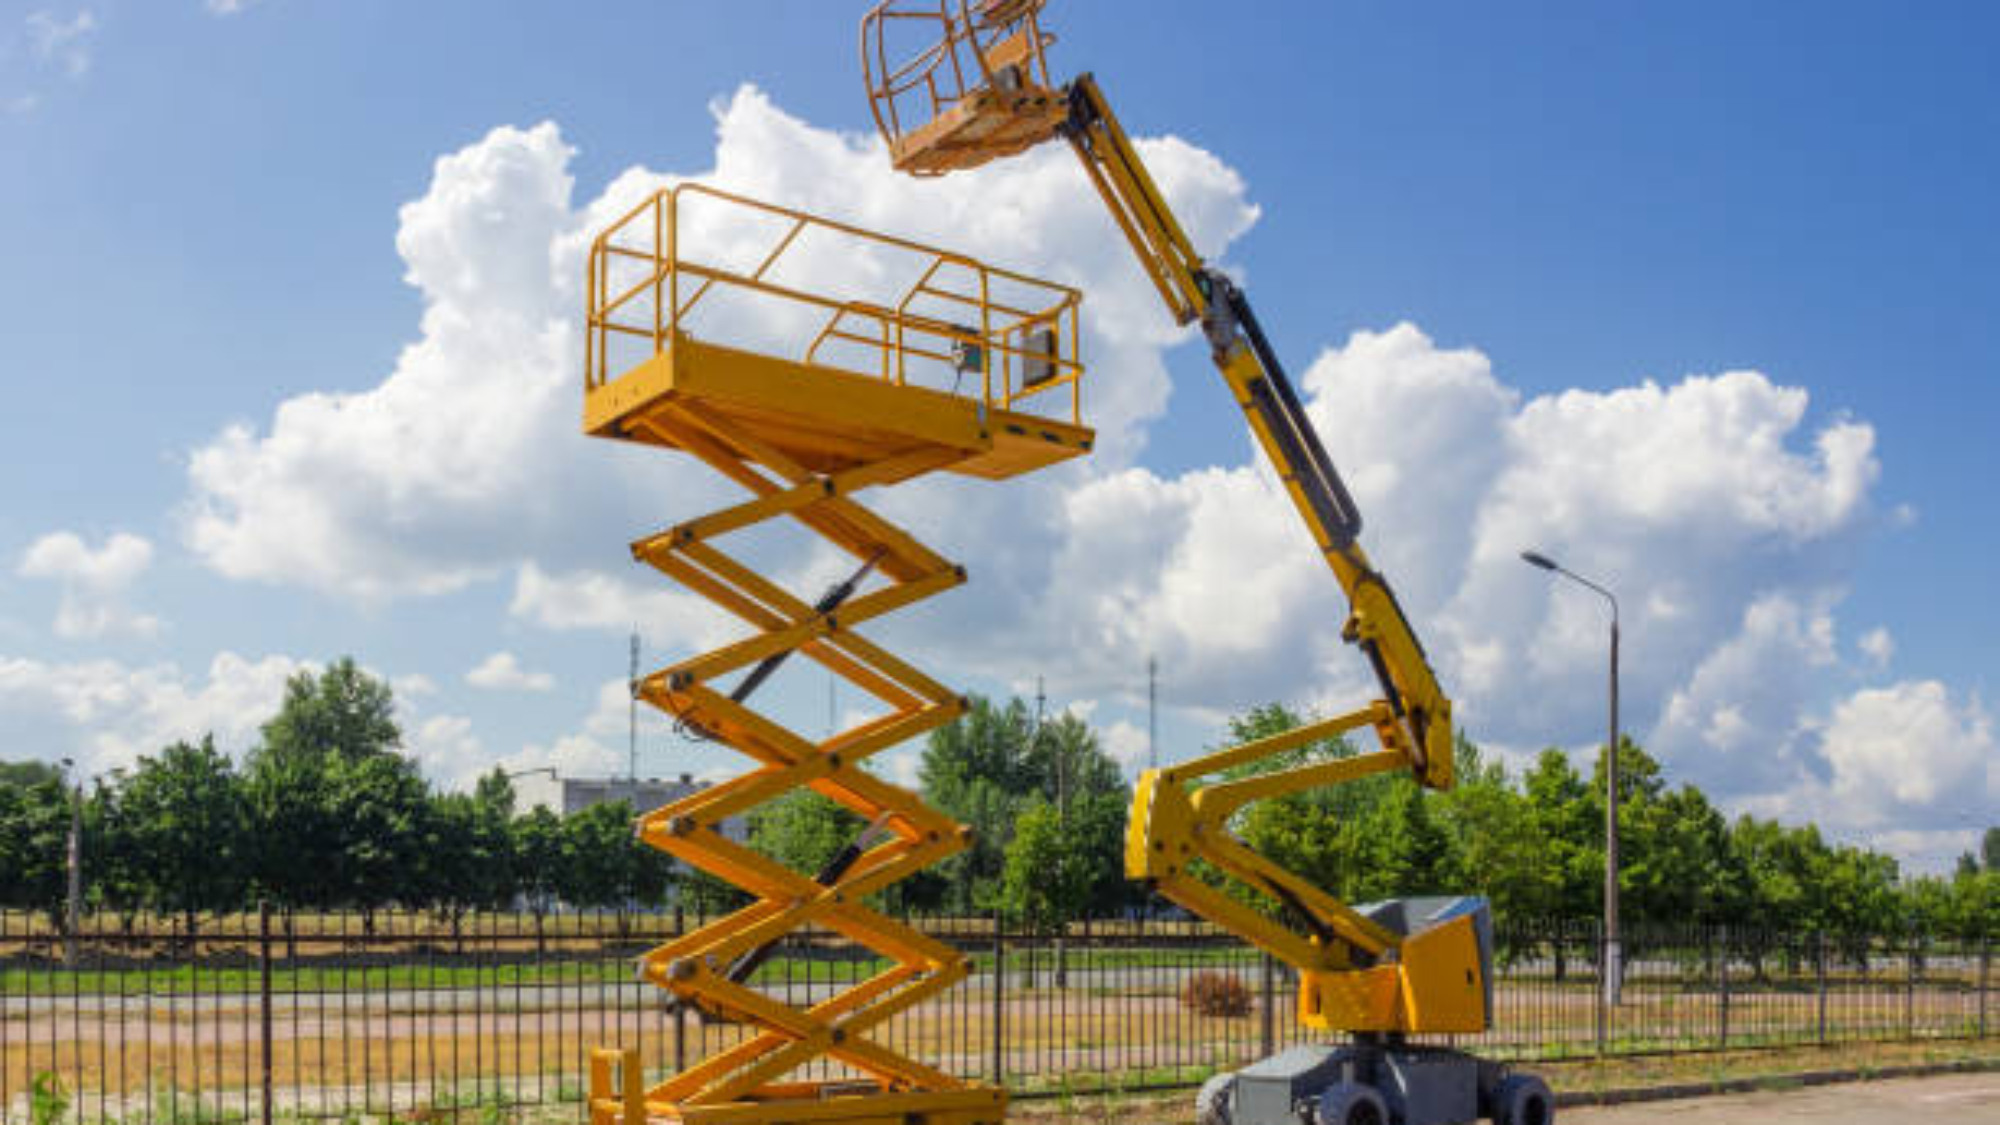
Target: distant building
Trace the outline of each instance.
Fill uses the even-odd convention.
[[[517,806],[523,809],[541,805],[560,815],[566,816],[598,804],[624,801],[638,814],[644,814],[706,788],[710,783],[696,780],[688,773],[673,779],[647,778],[589,778],[559,777],[543,771],[515,779]],[[723,835],[741,842],[748,837],[741,817],[723,821]]]

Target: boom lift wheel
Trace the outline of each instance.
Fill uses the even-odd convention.
[[[1234,1073],[1224,1073],[1211,1076],[1200,1088],[1195,1101],[1197,1125],[1232,1125],[1232,1101],[1237,1080]]]
[[[1357,1082],[1342,1082],[1327,1088],[1321,1095],[1315,1111],[1316,1125],[1390,1125],[1389,1114],[1382,1096],[1371,1087]]]
[[[1551,1125],[1554,1120],[1554,1099],[1546,1083],[1534,1075],[1518,1074],[1506,1078],[1495,1091],[1491,1115],[1495,1125]]]

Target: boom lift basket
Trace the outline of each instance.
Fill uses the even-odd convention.
[[[1038,16],[1045,0],[885,0],[863,17],[860,52],[872,110],[896,169],[922,176],[940,175],[1018,153],[1054,136],[1068,115],[1066,94],[1050,82],[1044,53],[1054,38],[1040,29]]]
[[[872,895],[965,847],[965,830],[912,793],[867,771],[868,758],[957,718],[962,697],[864,636],[873,620],[964,583],[966,573],[855,497],[936,471],[1000,480],[1085,453],[1094,436],[1079,420],[1078,292],[953,253],[687,183],[649,196],[600,235],[590,251],[584,427],[588,434],[685,452],[742,486],[749,498],[637,539],[631,553],[749,626],[749,635],[642,677],[635,693],[692,732],[750,758],[750,769],[640,817],[640,840],[749,893],[752,903],[643,955],[639,977],[728,1024],[723,1044],[708,1040],[685,1070],[646,1087],[633,1050],[594,1053],[588,1102],[593,1125],[815,1123],[830,1125],[996,1125],[1005,1117],[1005,1091],[960,1079],[895,1051],[896,1029],[969,975],[962,954],[873,908]],[[806,787],[841,805],[870,825],[848,864],[813,875],[789,868],[724,833],[724,823]],[[816,739],[751,706],[755,686],[792,654],[820,665],[875,703],[874,714]],[[803,1007],[759,987],[753,968],[770,945],[803,930],[863,947],[881,969],[868,978],[810,996]],[[723,546],[794,524],[860,564],[839,592],[812,599],[763,574]]]

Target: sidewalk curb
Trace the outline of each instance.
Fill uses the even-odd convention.
[[[1959,1073],[1980,1073],[2000,1071],[2000,1058],[1860,1069],[1856,1068],[1792,1073],[1781,1073],[1723,1081],[1623,1088],[1595,1092],[1567,1091],[1557,1093],[1555,1099],[1558,1108],[1585,1106],[1608,1106],[1770,1090],[1774,1088],[1809,1087]]]

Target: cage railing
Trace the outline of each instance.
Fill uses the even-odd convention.
[[[1039,27],[1038,16],[1044,0],[885,0],[865,15],[861,28],[861,60],[871,108],[879,130],[892,146],[977,93],[1031,85],[1045,89],[1051,86],[1044,53],[1054,38]],[[921,45],[898,62],[892,53],[904,39]]]
[[[660,190],[630,209],[601,233],[591,247],[587,280],[586,388],[594,391],[686,339],[775,356],[813,368],[871,376],[899,386],[918,385],[982,401],[989,409],[1029,409],[1081,423],[1080,291],[942,249],[689,182]],[[689,226],[702,223],[701,239],[690,239]]]

